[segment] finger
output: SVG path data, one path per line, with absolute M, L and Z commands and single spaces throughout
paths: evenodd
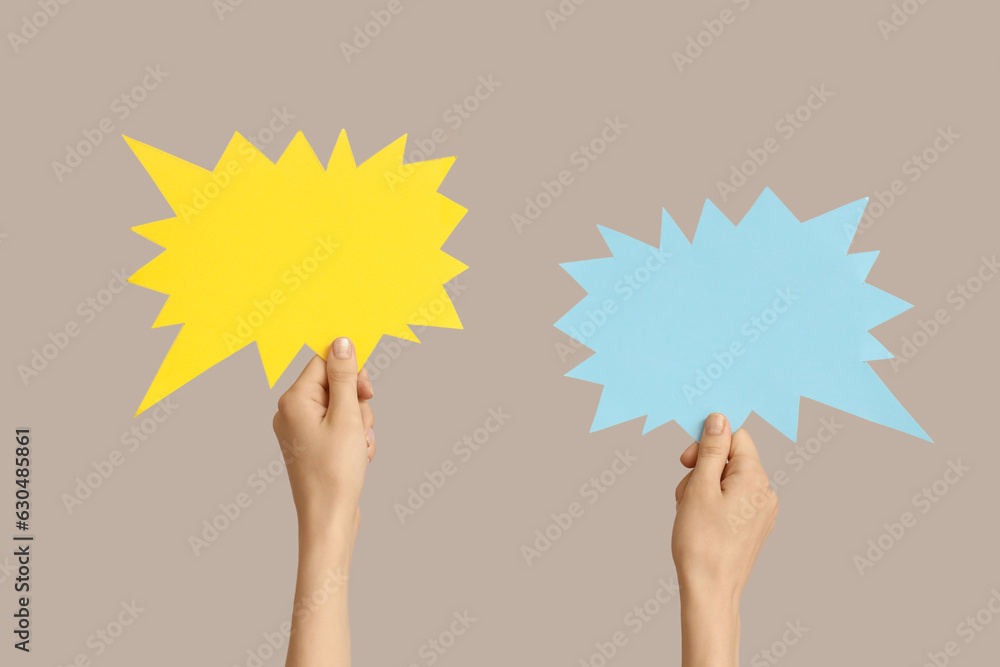
M 362 368 L 361 372 L 358 375 L 358 398 L 366 400 L 373 398 L 373 387 L 366 368 Z
M 349 338 L 339 337 L 333 342 L 327 356 L 326 369 L 329 386 L 329 405 L 326 416 L 327 421 L 335 415 L 358 411 L 358 368 L 354 345 Z
M 368 460 L 369 464 L 374 457 L 375 451 L 374 424 L 374 415 L 367 399 L 359 401 L 363 427 L 366 439 Z
M 327 401 L 325 360 L 316 355 L 306 365 L 300 375 L 279 399 L 278 404 L 279 413 L 287 414 L 292 413 L 301 415 L 314 403 L 326 409 Z M 307 414 L 316 414 L 316 410 L 314 409 Z M 323 412 L 318 412 L 320 420 Z
M 699 444 L 697 461 L 693 471 L 691 483 L 709 487 L 720 488 L 721 475 L 729 457 L 732 437 L 728 420 L 722 415 L 718 413 L 711 413 L 706 420 L 701 440 Z
M 308 396 L 326 408 L 328 404 L 328 395 L 327 391 L 329 384 L 327 368 L 327 362 L 317 354 L 307 364 L 297 380 L 293 383 L 292 388 L 296 389 L 296 395 Z M 373 386 L 365 368 L 358 375 L 358 399 L 373 399 Z
M 677 503 L 681 502 L 684 495 L 684 492 L 688 484 L 693 473 L 693 471 L 690 471 L 683 477 L 677 486 L 675 490 L 675 499 Z
M 368 400 L 360 400 L 359 404 L 361 412 L 363 427 L 366 433 L 369 429 L 374 427 L 374 415 L 369 403 Z
M 694 468 L 697 460 L 698 448 L 698 443 L 694 442 L 681 454 L 680 461 L 685 468 Z
M 723 479 L 727 478 L 734 474 L 739 473 L 743 474 L 747 473 L 752 474 L 763 473 L 763 467 L 760 460 L 758 451 L 747 431 L 741 427 L 733 435 L 729 461 L 723 474 Z
M 307 364 L 292 386 L 301 389 L 319 387 L 325 390 L 328 384 L 327 372 L 326 368 L 327 364 L 325 360 L 316 354 Z

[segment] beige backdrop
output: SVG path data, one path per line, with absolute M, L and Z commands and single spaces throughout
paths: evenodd
M 270 426 L 277 399 L 310 356 L 304 350 L 274 390 L 269 390 L 256 351 L 249 347 L 178 391 L 161 422 L 131 417 L 176 332 L 150 329 L 163 297 L 132 285 L 119 294 L 115 272 L 131 273 L 159 251 L 128 228 L 170 215 L 167 205 L 119 135 L 126 134 L 205 166 L 213 165 L 235 129 L 254 139 L 275 159 L 299 128 L 323 155 L 344 127 L 359 157 L 367 157 L 403 133 L 458 160 L 441 191 L 471 210 L 445 247 L 471 268 L 454 282 L 465 331 L 424 330 L 420 346 L 384 339 L 373 360 L 379 453 L 366 484 L 351 595 L 355 661 L 360 665 L 678 665 L 679 629 L 669 545 L 680 453 L 691 440 L 674 423 L 641 438 L 639 421 L 588 434 L 601 387 L 562 377 L 588 352 L 559 357 L 566 338 L 551 326 L 583 293 L 557 264 L 607 254 L 596 223 L 655 242 L 664 205 L 690 237 L 706 197 L 737 220 L 767 185 L 803 220 L 861 197 L 883 193 L 852 249 L 882 251 L 869 280 L 915 306 L 875 332 L 907 364 L 875 363 L 878 373 L 936 442 L 931 444 L 804 400 L 798 435 L 806 455 L 755 415 L 747 422 L 771 474 L 780 472 L 782 513 L 743 599 L 742 658 L 749 665 L 922 664 L 951 649 L 950 665 L 990 665 L 1000 649 L 999 609 L 995 418 L 999 281 L 988 263 L 996 251 L 997 3 L 864 1 L 562 2 L 373 1 L 344 3 L 191 0 L 159 3 L 15 0 L 4 7 L 7 213 L 0 226 L 4 317 L 2 426 L 9 449 L 0 454 L 0 535 L 13 534 L 13 428 L 33 428 L 33 652 L 29 658 L 11 649 L 12 555 L 1 559 L 4 664 L 137 666 L 281 664 L 285 653 L 265 646 L 289 616 L 295 564 L 295 515 Z M 521 551 L 574 501 L 585 513 L 529 565 Z M 458 471 L 403 523 L 395 508 L 450 459 Z M 243 493 L 250 504 L 197 556 L 188 540 Z M 511 222 L 564 169 L 574 180 L 528 227 Z M 779 149 L 726 198 L 717 186 L 768 140 Z M 77 334 L 26 384 L 17 370 L 69 325 Z M 581 489 L 622 453 L 638 459 L 602 494 Z M 576 152 L 600 135 L 608 120 L 621 124 L 603 153 L 591 160 Z M 96 144 L 67 171 L 52 167 L 79 143 Z M 89 476 L 96 489 L 70 512 L 65 502 Z M 453 619 L 466 613 L 476 620 L 459 636 L 450 636 Z M 619 631 L 626 640 L 610 660 L 600 654 Z M 491 409 L 506 415 L 492 433 Z M 472 455 L 456 442 L 481 442 Z

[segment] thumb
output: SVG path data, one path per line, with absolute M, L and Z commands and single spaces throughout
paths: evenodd
M 326 418 L 352 410 L 359 415 L 358 390 L 358 367 L 354 345 L 350 339 L 345 337 L 339 337 L 333 341 L 327 357 L 327 373 L 329 385 L 329 405 Z
M 721 477 L 730 453 L 732 437 L 730 426 L 724 415 L 717 413 L 711 413 L 706 420 L 699 445 L 697 459 L 690 482 L 693 485 L 713 486 L 717 489 L 721 489 Z

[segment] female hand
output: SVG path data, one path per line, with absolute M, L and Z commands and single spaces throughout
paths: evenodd
M 359 372 L 353 344 L 348 338 L 338 338 L 333 343 L 325 361 L 318 354 L 307 365 L 298 379 L 279 400 L 273 424 L 286 465 L 300 524 L 310 525 L 346 522 L 356 524 L 358 517 L 358 505 L 367 467 L 375 455 L 374 418 L 369 402 L 374 393 L 366 371 Z
M 763 544 L 773 529 L 778 509 L 777 496 L 771 488 L 753 442 L 744 429 L 732 434 L 727 418 L 714 412 L 706 421 L 701 442 L 692 444 L 681 456 L 682 465 L 694 469 L 682 479 L 676 490 L 677 510 L 672 539 L 672 548 L 681 594 L 684 665 L 738 665 L 739 599 Z
M 293 385 L 279 400 L 273 426 L 285 460 L 299 522 L 299 560 L 290 639 L 286 667 L 348 667 L 350 663 L 350 639 L 348 609 L 348 583 L 352 552 L 360 519 L 358 506 L 367 468 L 375 453 L 373 414 L 368 403 L 374 393 L 366 371 L 359 372 L 354 346 L 348 338 L 336 338 L 325 362 L 319 355 L 313 358 Z

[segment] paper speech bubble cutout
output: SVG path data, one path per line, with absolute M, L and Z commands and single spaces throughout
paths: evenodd
M 175 217 L 136 227 L 132 230 L 166 249 L 130 277 L 129 282 L 169 295 L 152 327 L 183 325 L 139 407 L 138 414 L 222 360 L 255 342 L 271 387 L 305 344 L 324 358 L 334 336 L 349 336 L 355 343 L 359 363 L 363 365 L 383 334 L 419 342 L 409 325 L 463 328 L 444 285 L 467 267 L 440 249 L 467 210 L 437 192 L 455 158 L 403 164 L 405 135 L 362 164 L 356 165 L 345 131 L 341 133 L 326 168 L 299 131 L 275 163 L 236 132 L 214 169 L 208 170 L 137 141 L 124 137 L 173 210 Z
M 705 417 L 713 411 L 726 414 L 735 431 L 753 410 L 793 441 L 796 437 L 801 396 L 924 439 L 930 440 L 866 362 L 894 356 L 867 331 L 910 308 L 909 304 L 865 282 L 878 252 L 847 254 L 868 199 L 860 200 L 801 223 L 768 188 L 735 227 L 710 201 L 706 203 L 692 243 L 664 210 L 660 243 L 656 248 L 610 229 L 598 227 L 614 256 L 561 265 L 589 294 L 554 325 L 595 352 L 566 375 L 604 386 L 591 431 L 645 416 L 643 434 L 673 419 L 696 440 L 700 438 Z

